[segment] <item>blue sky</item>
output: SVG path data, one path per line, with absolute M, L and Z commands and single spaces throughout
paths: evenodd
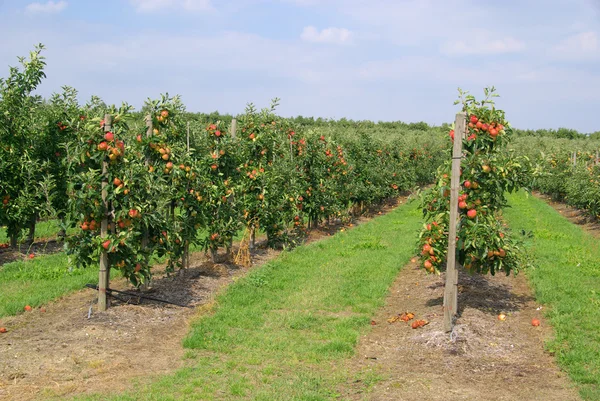
M 497 102 L 514 126 L 525 128 L 574 128 L 584 132 L 600 131 L 600 0 L 197 0 L 56 0 L 52 1 L 0 0 L 0 76 L 6 76 L 9 65 L 17 65 L 17 56 L 27 55 L 37 42 L 46 45 L 47 78 L 38 91 L 46 96 L 66 85 L 79 89 L 81 102 L 96 94 L 111 104 L 126 101 L 139 108 L 147 97 L 157 98 L 161 93 L 180 94 L 190 111 L 241 113 L 248 101 L 266 107 L 273 96 L 281 98 L 280 114 L 378 120 L 424 121 L 435 124 L 452 121 L 458 106 L 453 106 L 458 86 L 479 96 L 484 86 L 496 85 L 501 97 Z

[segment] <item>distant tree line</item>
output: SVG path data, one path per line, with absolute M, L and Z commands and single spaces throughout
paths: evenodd
M 431 125 L 423 121 L 419 122 L 386 121 L 354 120 L 345 118 L 337 119 L 297 116 L 286 119 L 295 124 L 306 127 L 372 128 L 399 129 L 407 130 L 428 131 L 435 128 L 442 130 L 450 130 L 450 124 L 444 123 L 439 127 Z M 514 128 L 513 131 L 516 136 L 543 137 L 547 137 L 569 139 L 600 139 L 600 131 L 589 133 L 583 133 L 573 129 L 561 127 L 557 129 L 524 129 Z M 222 114 L 217 111 L 209 113 L 195 113 L 187 112 L 185 118 L 191 121 L 208 124 L 213 121 L 222 121 L 228 125 L 235 116 L 228 114 Z

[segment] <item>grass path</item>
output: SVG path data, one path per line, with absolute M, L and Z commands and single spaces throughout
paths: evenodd
M 505 209 L 505 215 L 511 227 L 515 230 L 523 230 L 534 233 L 527 245 L 536 266 L 526 273 L 534 290 L 537 300 L 547 306 L 546 316 L 554 327 L 555 338 L 547 344 L 547 349 L 556 355 L 559 365 L 568 372 L 572 380 L 579 385 L 581 396 L 587 400 L 600 400 L 600 243 L 596 238 L 570 222 L 542 200 L 521 193 L 508 197 L 512 208 Z
M 98 270 L 93 268 L 85 269 L 75 269 L 68 273 L 68 256 L 63 252 L 41 256 L 31 260 L 10 262 L 0 266 L 0 317 L 14 315 L 23 312 L 24 305 L 29 305 L 35 308 L 70 292 L 82 289 L 86 283 L 98 283 Z

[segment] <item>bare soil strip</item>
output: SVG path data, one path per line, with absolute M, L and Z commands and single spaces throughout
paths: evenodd
M 189 320 L 198 313 L 194 306 L 204 305 L 207 309 L 216 292 L 246 271 L 231 265 L 214 265 L 202 254 L 193 254 L 191 268 L 169 277 L 162 274 L 154 282 L 150 296 L 190 306 L 185 308 L 154 302 L 146 302 L 142 305 L 126 304 L 113 300 L 113 307 L 104 313 L 95 312 L 96 292 L 90 289 L 80 291 L 50 303 L 44 307 L 45 313 L 40 309 L 17 316 L 3 319 L 3 325 L 11 329 L 0 338 L 0 399 L 23 400 L 35 400 L 51 396 L 64 396 L 85 393 L 126 390 L 131 384 L 130 379 L 138 377 L 148 381 L 154 375 L 170 372 L 184 365 L 184 352 L 180 341 L 187 333 Z M 120 290 L 128 290 L 125 280 L 114 280 L 110 287 Z M 256 257 L 257 264 L 272 257 L 274 253 L 266 252 Z M 88 320 L 90 308 L 93 312 Z
M 553 334 L 545 322 L 523 274 L 507 277 L 503 275 L 492 277 L 470 276 L 464 272 L 459 279 L 459 317 L 451 337 L 442 331 L 443 315 L 442 308 L 444 276 L 428 275 L 415 262 L 405 266 L 395 281 L 385 306 L 375 318 L 374 329 L 360 340 L 357 356 L 348 364 L 355 377 L 371 378 L 372 386 L 360 380 L 349 384 L 343 391 L 348 400 L 421 400 L 425 401 L 480 400 L 510 400 L 519 401 L 536 400 L 561 401 L 580 400 L 577 392 L 566 375 L 558 369 L 552 356 L 544 351 L 544 339 Z M 411 328 L 412 321 L 388 323 L 386 319 L 407 311 L 415 313 L 415 319 L 424 319 L 430 323 L 416 330 Z M 530 321 L 538 317 L 542 322 L 540 327 L 533 327 Z M 504 321 L 497 319 L 501 311 L 507 315 Z

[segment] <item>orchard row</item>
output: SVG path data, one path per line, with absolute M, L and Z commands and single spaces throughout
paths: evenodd
M 600 218 L 600 142 L 588 141 L 581 143 L 574 147 L 565 146 L 564 140 L 556 140 L 545 144 L 545 149 L 534 158 L 537 168 L 533 174 L 532 188 L 552 197 L 552 199 L 564 202 L 572 206 L 585 211 L 593 218 Z
M 23 70 L 12 69 L 10 77 L 1 83 L 3 117 L 11 115 L 2 125 L 0 155 L 0 225 L 6 226 L 13 246 L 24 230 L 32 228 L 40 216 L 60 218 L 65 229 L 76 226 L 76 233 L 66 239 L 67 249 L 78 266 L 96 265 L 102 252 L 107 252 L 110 266 L 119 269 L 136 285 L 150 278 L 151 256 L 166 256 L 170 270 L 181 266 L 188 247 L 195 244 L 215 254 L 220 247 L 230 248 L 235 235 L 247 229 L 253 239 L 257 231 L 264 232 L 270 245 L 275 246 L 301 239 L 307 228 L 334 218 L 342 220 L 357 212 L 430 180 L 444 155 L 441 132 L 437 131 L 386 138 L 378 137 L 373 130 L 355 130 L 351 134 L 334 130 L 305 128 L 275 114 L 276 102 L 269 108 L 258 111 L 251 104 L 237 120 L 237 130 L 220 120 L 201 124 L 190 118 L 179 98 L 164 97 L 146 104 L 142 113 L 135 113 L 128 105 L 108 107 L 95 97 L 85 105 L 78 104 L 75 90 L 68 88 L 45 103 L 30 94 L 43 78 L 43 60 L 38 49 L 23 66 Z
M 296 127 L 274 114 L 275 104 L 258 112 L 250 105 L 237 122 L 237 130 L 218 121 L 201 128 L 202 135 L 194 137 L 194 148 L 187 148 L 187 127 L 182 117 L 183 107 L 177 98 L 164 97 L 151 103 L 146 124 L 139 124 L 126 106 L 105 116 L 82 115 L 67 122 L 61 121 L 73 141 L 68 144 L 67 170 L 70 177 L 67 191 L 69 208 L 67 214 L 82 230 L 68 239 L 69 249 L 81 266 L 95 263 L 102 248 L 108 252 L 110 265 L 118 267 L 135 285 L 150 278 L 149 260 L 151 255 L 166 256 L 171 270 L 181 266 L 190 244 L 194 243 L 215 254 L 220 247 L 230 249 L 233 238 L 242 230 L 247 230 L 253 242 L 258 230 L 265 232 L 269 245 L 276 246 L 302 238 L 308 226 L 316 226 L 333 218 L 346 219 L 353 212 L 383 201 L 422 183 L 423 171 L 432 173 L 444 154 L 440 146 L 434 151 L 427 150 L 430 145 L 422 144 L 420 149 L 403 147 L 399 141 L 385 142 L 367 135 L 337 140 L 321 133 Z M 101 235 L 100 220 L 109 215 L 107 235 Z

